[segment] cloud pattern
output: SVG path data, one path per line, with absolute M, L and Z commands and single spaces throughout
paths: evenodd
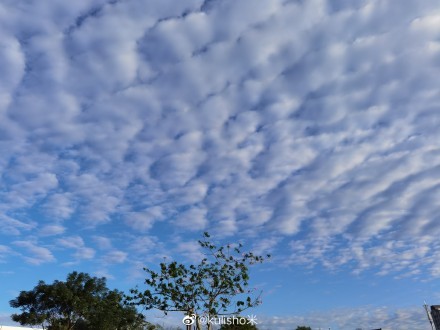
M 387 307 L 344 309 L 333 310 L 323 313 L 312 313 L 302 316 L 280 317 L 275 317 L 260 320 L 259 328 L 266 330 L 275 329 L 285 330 L 292 329 L 302 325 L 307 325 L 315 329 L 328 329 L 329 327 L 339 329 L 363 329 L 380 328 L 385 330 L 398 329 L 413 329 L 430 330 L 429 322 L 421 322 L 422 319 L 427 319 L 422 307 L 418 309 L 412 308 L 399 309 L 391 311 Z
M 0 5 L 0 185 L 1 234 L 6 244 L 0 250 L 0 262 L 15 254 L 32 264 L 56 261 L 57 251 L 69 251 L 73 264 L 96 257 L 104 265 L 132 262 L 133 266 L 150 258 L 133 252 L 133 245 L 155 247 L 158 255 L 166 251 L 154 233 L 155 228 L 169 228 L 181 235 L 208 229 L 220 237 L 265 235 L 266 239 L 256 245 L 257 250 L 278 250 L 287 265 L 321 265 L 333 269 L 348 265 L 355 274 L 374 267 L 378 274 L 418 277 L 426 269 L 432 277 L 440 277 L 439 246 L 440 224 L 440 121 L 438 83 L 440 60 L 440 9 L 437 0 L 404 0 L 404 5 L 390 0 L 365 0 L 354 3 L 346 0 L 274 1 L 191 0 L 173 1 L 129 0 L 57 2 L 25 2 L 3 1 Z M 185 239 L 174 243 L 190 260 L 200 253 Z

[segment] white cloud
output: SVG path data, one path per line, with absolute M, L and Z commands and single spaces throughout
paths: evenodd
M 192 208 L 179 214 L 174 223 L 177 226 L 187 231 L 194 231 L 199 232 L 205 229 L 207 223 L 206 216 L 207 212 L 206 209 L 196 208 Z
M 0 245 L 0 263 L 6 262 L 5 261 L 9 255 L 13 252 L 10 247 L 2 245 Z
M 39 235 L 42 236 L 50 236 L 62 234 L 65 232 L 66 228 L 62 226 L 56 225 L 48 225 L 43 227 L 42 227 L 39 232 Z
M 107 238 L 109 237 L 98 236 L 94 236 L 93 239 L 97 245 L 99 249 L 103 250 L 107 250 L 111 248 L 112 246 L 111 239 Z
M 125 262 L 127 258 L 128 254 L 122 251 L 117 250 L 113 250 L 113 251 L 108 252 L 103 258 L 104 263 L 109 264 L 117 264 Z
M 74 211 L 74 209 L 70 199 L 72 198 L 72 195 L 68 193 L 62 194 L 53 194 L 48 197 L 44 204 L 44 209 L 47 214 L 54 219 L 58 219 L 62 220 L 67 219 L 71 216 Z
M 35 243 L 28 241 L 14 241 L 13 244 L 14 245 L 25 250 L 27 254 L 23 254 L 22 256 L 25 261 L 30 264 L 37 265 L 56 261 L 56 260 L 51 251 L 47 247 L 40 246 Z
M 3 234 L 10 235 L 14 235 L 14 236 L 18 235 L 23 231 L 28 231 L 36 227 L 35 223 L 31 221 L 13 218 L 6 215 L 0 215 L 0 218 L 2 222 L 2 226 L 0 230 Z
M 146 236 L 142 235 L 144 236 L 137 237 L 132 240 L 130 245 L 130 249 L 136 252 L 149 254 L 149 253 L 159 249 L 157 239 L 156 237 L 152 237 Z
M 68 237 L 64 237 L 57 240 L 58 245 L 59 245 L 66 248 L 75 248 L 84 246 L 84 240 L 79 236 L 72 236 Z
M 143 232 L 146 231 L 152 227 L 154 223 L 163 219 L 163 211 L 161 207 L 156 207 L 149 208 L 142 212 L 130 212 L 125 215 L 125 223 L 135 230 Z
M 93 259 L 95 255 L 95 250 L 89 247 L 87 247 L 82 237 L 78 236 L 68 236 L 57 239 L 56 242 L 57 246 L 64 248 L 76 250 L 72 255 L 76 263 L 79 261 L 84 260 Z
M 12 100 L 11 90 L 12 92 L 20 82 L 24 73 L 25 65 L 24 54 L 22 53 L 20 44 L 18 40 L 8 35 L 3 35 L 2 32 L 0 39 L 1 39 L 0 46 L 2 50 L 0 57 L 0 74 L 4 79 L 0 88 L 0 114 L 9 106 Z
M 204 256 L 202 252 L 201 251 L 200 245 L 196 242 L 178 242 L 176 249 L 179 253 L 183 255 L 186 259 L 192 262 L 197 262 L 201 260 Z
M 138 276 L 147 263 L 151 264 L 159 262 L 162 262 L 164 258 L 173 258 L 173 251 L 163 241 L 154 236 L 144 235 L 140 236 L 132 236 L 127 240 L 131 243 L 127 245 L 128 255 L 128 260 L 131 264 L 129 275 L 132 276 Z
M 79 247 L 73 255 L 76 260 L 91 259 L 93 259 L 95 255 L 95 250 L 91 248 L 85 247 Z

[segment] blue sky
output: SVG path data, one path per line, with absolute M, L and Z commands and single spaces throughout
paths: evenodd
M 440 74 L 440 5 L 437 0 L 269 0 L 133 0 L 21 1 L 3 0 L 0 4 L 0 236 L 0 318 L 5 324 L 11 311 L 7 303 L 22 290 L 31 288 L 40 280 L 64 279 L 68 271 L 77 270 L 109 278 L 109 286 L 125 290 L 143 282 L 142 266 L 155 267 L 166 256 L 184 262 L 198 261 L 201 253 L 195 241 L 207 229 L 219 243 L 242 241 L 249 250 L 274 255 L 271 261 L 252 270 L 253 285 L 264 290 L 263 305 L 255 309 L 264 329 L 291 329 L 301 323 L 341 330 L 372 326 L 390 329 L 429 329 L 421 303 L 440 303 L 440 127 L 440 97 L 438 81 Z

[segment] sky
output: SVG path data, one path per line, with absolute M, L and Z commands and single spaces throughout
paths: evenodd
M 73 269 L 108 278 L 108 287 L 126 290 L 144 282 L 143 267 L 155 268 L 165 257 L 187 263 L 199 262 L 201 253 L 196 241 L 207 230 L 219 244 L 242 242 L 248 251 L 273 254 L 271 260 L 252 269 L 252 285 L 263 292 L 263 304 L 252 311 L 260 319 L 260 329 L 292 329 L 301 324 L 338 330 L 365 328 L 430 330 L 422 304 L 440 304 L 440 88 L 440 3 L 436 0 L 110 0 L 42 1 L 34 0 L 0 0 L 0 240 L 0 323 L 11 324 L 9 301 L 41 281 L 63 280 Z

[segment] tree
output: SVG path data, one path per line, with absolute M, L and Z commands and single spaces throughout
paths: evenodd
M 299 326 L 295 329 L 298 330 L 312 330 L 311 327 L 307 326 Z
M 21 308 L 21 314 L 12 314 L 12 319 L 22 325 L 38 325 L 49 330 L 116 330 L 141 329 L 145 322 L 142 315 L 138 313 L 134 307 L 123 304 L 123 293 L 116 290 L 109 290 L 106 285 L 106 278 L 91 277 L 85 273 L 71 272 L 65 282 L 56 280 L 51 284 L 47 284 L 43 281 L 39 281 L 32 291 L 21 291 L 17 298 L 10 301 L 11 308 Z
M 183 312 L 188 316 L 194 316 L 197 328 L 201 329 L 200 316 L 213 317 L 224 315 L 238 314 L 244 310 L 256 306 L 261 302 L 260 295 L 252 297 L 252 290 L 247 289 L 249 282 L 249 266 L 254 264 L 263 262 L 264 258 L 253 254 L 253 252 L 241 253 L 242 245 L 233 246 L 229 245 L 218 247 L 209 241 L 210 236 L 206 231 L 202 239 L 197 242 L 206 251 L 205 256 L 198 265 L 186 265 L 175 261 L 160 263 L 160 273 L 144 267 L 148 275 L 145 283 L 149 288 L 141 292 L 137 288 L 130 290 L 132 295 L 127 297 L 127 301 L 133 305 L 141 305 L 148 309 L 158 309 L 166 313 L 173 311 Z M 210 322 L 207 329 L 211 329 Z
M 220 328 L 220 330 L 258 330 L 258 329 L 255 324 L 251 323 L 247 318 L 241 317 L 239 317 L 235 320 L 239 320 L 236 322 L 234 322 L 230 324 L 222 324 Z
M 105 330 L 110 329 L 126 330 L 137 329 L 144 329 L 143 325 L 145 324 L 147 329 L 158 329 L 158 328 L 145 322 L 143 316 L 137 312 L 134 307 L 125 305 L 123 304 L 124 294 L 116 290 L 108 292 L 100 302 L 90 309 L 87 315 L 87 329 L 93 330 L 97 329 L 101 329 Z

